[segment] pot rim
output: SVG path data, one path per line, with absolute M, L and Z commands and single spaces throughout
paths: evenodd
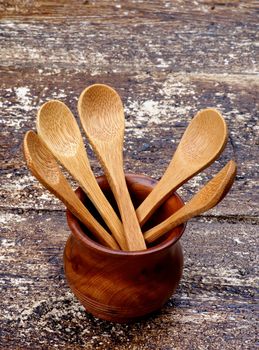
M 172 238 L 160 243 L 153 247 L 148 248 L 144 250 L 134 251 L 125 251 L 112 249 L 104 246 L 88 237 L 86 233 L 82 229 L 80 225 L 80 221 L 66 208 L 66 216 L 68 225 L 74 237 L 78 239 L 82 244 L 95 251 L 114 256 L 126 256 L 131 257 L 148 255 L 160 252 L 175 244 L 179 240 L 183 234 L 185 230 L 186 226 L 186 222 L 180 225 L 181 229 L 180 233 Z M 134 177 L 146 179 L 156 184 L 158 181 L 149 176 L 140 174 L 132 174 L 126 173 L 125 175 L 126 179 Z M 169 197 L 168 201 L 172 196 L 176 196 L 180 202 L 183 207 L 184 203 L 180 195 L 175 192 Z M 75 191 L 76 194 L 84 193 L 80 186 Z M 98 179 L 106 178 L 104 174 L 95 178 Z

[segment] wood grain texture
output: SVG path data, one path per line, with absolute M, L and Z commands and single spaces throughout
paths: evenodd
M 125 125 L 124 108 L 120 97 L 116 91 L 107 85 L 101 84 L 95 84 L 86 88 L 80 96 L 78 103 L 78 109 L 81 122 L 88 139 L 101 163 L 110 185 L 118 206 L 123 226 L 124 234 L 129 252 L 130 251 L 145 250 L 146 246 L 136 213 L 127 188 L 123 166 L 123 148 Z
M 24 20 L 32 18 L 41 20 L 50 18 L 53 19 L 60 19 L 72 17 L 81 17 L 100 22 L 111 20 L 120 22 L 126 18 L 129 22 L 138 20 L 147 22 L 154 19 L 166 21 L 176 19 L 180 15 L 185 19 L 189 19 L 191 13 L 203 19 L 204 13 L 211 18 L 219 20 L 227 18 L 232 22 L 239 21 L 245 18 L 251 22 L 256 24 L 256 19 L 253 15 L 257 8 L 257 0 L 251 0 L 248 2 L 241 2 L 237 0 L 232 0 L 228 2 L 222 0 L 215 2 L 212 0 L 199 0 L 194 3 L 184 0 L 177 0 L 173 2 L 162 0 L 158 2 L 152 2 L 152 4 L 148 4 L 143 1 L 133 3 L 129 2 L 112 1 L 104 0 L 96 5 L 96 1 L 88 0 L 84 1 L 68 0 L 64 0 L 57 2 L 38 1 L 36 0 L 32 1 L 6 0 L 0 6 L 2 18 L 13 18 L 18 17 Z M 104 11 L 100 17 L 100 10 Z
M 141 2 L 117 1 L 23 1 L 8 0 L 0 2 L 0 84 L 1 126 L 0 150 L 1 220 L 1 291 L 4 296 L 0 301 L 1 335 L 0 347 L 11 349 L 63 349 L 96 349 L 129 350 L 166 349 L 183 350 L 192 348 L 238 350 L 254 350 L 257 338 L 256 296 L 258 292 L 258 159 L 258 63 L 256 59 L 258 35 L 257 1 L 224 1 L 198 0 L 194 2 L 185 0 Z M 105 83 L 114 87 L 122 97 L 126 112 L 126 126 L 124 158 L 126 171 L 145 174 L 159 179 L 168 165 L 186 127 L 193 116 L 201 109 L 209 107 L 217 108 L 226 120 L 230 135 L 226 149 L 214 165 L 194 178 L 179 191 L 186 202 L 230 159 L 235 159 L 238 165 L 237 179 L 231 191 L 221 204 L 206 214 L 190 222 L 182 239 L 185 261 L 183 278 L 176 294 L 158 314 L 147 321 L 128 326 L 118 325 L 100 321 L 86 314 L 70 292 L 65 282 L 62 264 L 62 252 L 69 232 L 65 222 L 64 207 L 44 190 L 28 172 L 22 156 L 21 145 L 25 131 L 35 128 L 35 116 L 40 105 L 50 99 L 60 99 L 67 104 L 75 115 L 78 98 L 84 87 L 97 82 Z M 87 149 L 95 174 L 101 174 L 101 168 L 92 151 Z
M 150 244 L 146 250 L 129 252 L 111 250 L 96 244 L 89 237 L 89 231 L 80 225 L 79 221 L 69 212 L 67 212 L 67 221 L 72 233 L 66 243 L 64 254 L 64 265 L 66 278 L 71 289 L 77 298 L 87 310 L 97 317 L 114 322 L 121 322 L 125 323 L 134 322 L 160 309 L 175 291 L 182 275 L 183 263 L 182 249 L 179 240 L 185 230 L 185 225 L 180 225 L 169 232 L 160 241 L 156 246 Z M 127 176 L 128 189 L 135 207 L 149 194 L 155 185 L 155 181 L 151 178 L 132 174 Z M 160 222 L 182 207 L 183 203 L 178 196 L 174 195 L 163 205 L 163 209 L 158 212 L 153 224 Z M 98 178 L 98 183 L 107 197 L 114 200 L 111 189 L 106 178 L 103 176 Z M 82 201 L 88 206 L 89 201 L 78 192 Z

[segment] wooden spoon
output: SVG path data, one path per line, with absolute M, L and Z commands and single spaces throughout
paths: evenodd
M 53 154 L 78 182 L 95 206 L 110 229 L 112 234 L 123 250 L 127 250 L 127 246 L 123 231 L 123 227 L 121 222 L 110 204 L 104 195 L 99 186 L 91 169 L 82 138 L 78 125 L 70 109 L 63 103 L 57 100 L 52 100 L 42 105 L 38 112 L 37 121 L 37 130 L 39 135 Z
M 145 242 L 138 221 L 126 184 L 123 168 L 123 153 L 124 123 L 124 114 L 122 102 L 116 91 L 106 85 L 96 84 L 85 89 L 79 98 L 78 107 L 81 122 L 88 138 L 102 165 L 118 205 L 124 227 L 124 231 L 129 250 L 142 250 L 146 248 Z
M 189 179 L 208 166 L 222 153 L 227 141 L 227 126 L 222 116 L 215 109 L 204 109 L 197 113 L 185 131 L 176 151 L 167 169 L 161 179 L 149 195 L 141 204 L 136 211 L 141 227 L 160 205 L 178 188 Z
M 190 201 L 164 221 L 151 229 L 145 232 L 144 236 L 147 242 L 151 243 L 175 227 L 185 222 L 191 218 L 200 214 L 210 209 L 219 203 L 223 199 L 230 189 L 234 181 L 236 175 L 237 167 L 235 162 L 231 160 L 227 164 L 222 170 L 199 191 Z
M 119 249 L 119 247 L 112 237 L 98 222 L 90 213 L 78 198 L 65 178 L 62 174 L 54 157 L 41 140 L 33 131 L 28 131 L 24 138 L 24 154 L 28 167 L 32 173 L 39 181 L 45 187 L 64 203 L 67 208 L 91 231 L 102 244 L 113 249 Z

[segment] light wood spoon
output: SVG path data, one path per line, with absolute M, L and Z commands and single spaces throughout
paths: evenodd
M 147 231 L 144 234 L 146 241 L 150 243 L 156 240 L 168 231 L 185 222 L 193 217 L 198 215 L 210 209 L 219 203 L 223 199 L 230 189 L 234 181 L 236 175 L 237 167 L 235 162 L 231 160 L 227 164 L 215 177 L 211 180 L 187 203 L 181 208 L 161 223 Z
M 38 136 L 32 131 L 28 131 L 24 138 L 24 153 L 28 168 L 44 187 L 45 187 L 64 203 L 67 208 L 91 231 L 102 244 L 113 249 L 119 249 L 119 246 L 109 233 L 105 230 L 91 214 L 79 199 L 61 172 L 55 159 L 51 153 Z
M 121 222 L 110 204 L 104 195 L 99 186 L 91 169 L 82 138 L 78 125 L 70 109 L 63 103 L 57 100 L 52 100 L 42 105 L 38 112 L 37 119 L 37 130 L 39 135 L 56 158 L 69 172 L 78 182 L 90 199 L 103 218 L 105 222 L 110 229 L 113 236 L 123 250 L 127 250 L 127 246 L 123 231 L 123 227 Z
M 174 155 L 167 169 L 161 179 L 152 191 L 141 204 L 136 211 L 141 227 L 154 212 L 172 193 L 189 179 L 208 166 L 220 155 L 226 145 L 228 133 L 226 124 L 219 112 L 214 109 L 205 109 L 198 112 L 185 131 Z
M 80 96 L 78 104 L 78 108 L 80 119 L 87 136 L 103 167 L 111 188 L 116 199 L 123 223 L 125 235 L 129 250 L 142 250 L 146 248 L 145 242 L 138 221 L 126 184 L 123 168 L 123 144 L 125 123 L 124 118 L 124 112 L 122 102 L 116 91 L 106 85 L 100 84 L 95 84 L 85 89 Z

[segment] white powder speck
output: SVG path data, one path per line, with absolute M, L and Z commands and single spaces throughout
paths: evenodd
M 27 111 L 31 110 L 32 106 L 31 105 L 31 98 L 29 95 L 30 89 L 27 87 L 17 87 L 16 89 L 15 87 L 15 92 L 19 101 L 19 102 L 24 110 Z

